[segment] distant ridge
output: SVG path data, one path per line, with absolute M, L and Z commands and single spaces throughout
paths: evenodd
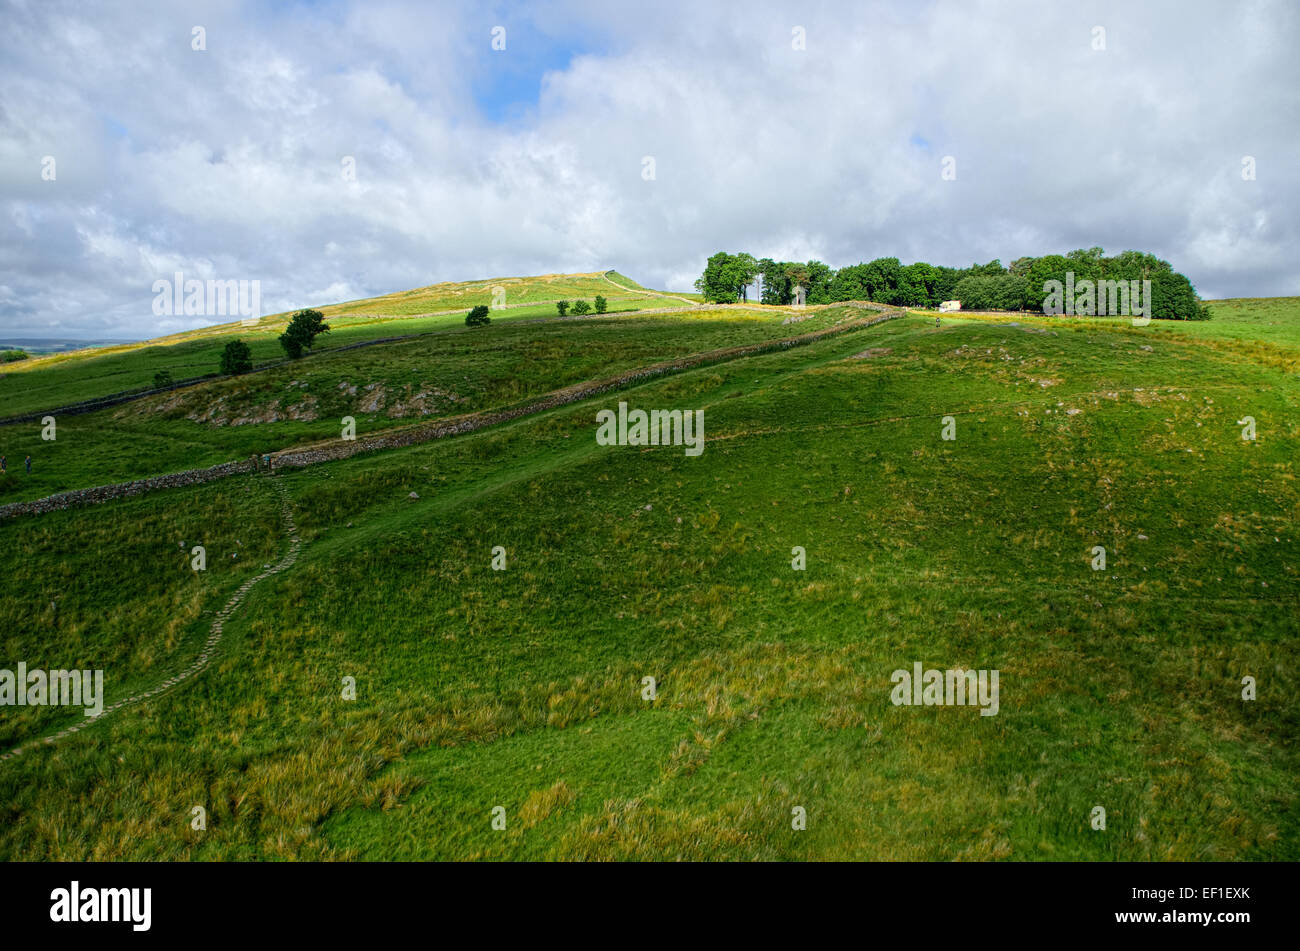
M 32 337 L 0 337 L 0 349 L 20 349 L 35 353 L 59 353 L 105 346 L 113 346 L 136 342 L 127 339 L 111 340 L 90 340 Z

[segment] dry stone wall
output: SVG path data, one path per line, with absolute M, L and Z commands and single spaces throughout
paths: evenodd
M 228 462 L 207 468 L 190 470 L 121 483 L 70 491 L 31 501 L 11 503 L 0 506 L 0 518 L 31 514 L 41 514 L 80 505 L 95 504 L 159 489 L 201 484 L 234 475 L 255 471 L 258 466 L 252 459 L 235 462 Z
M 342 440 L 271 454 L 270 470 L 303 467 L 346 458 L 362 453 L 402 448 L 446 437 L 471 432 L 549 410 L 664 375 L 743 357 L 783 350 L 804 345 L 901 316 L 902 310 L 888 310 L 881 305 L 853 302 L 849 307 L 876 312 L 876 316 L 847 320 L 822 330 L 745 346 L 712 351 L 635 370 L 614 377 L 570 386 L 518 407 L 394 430 L 357 440 Z M 79 505 L 97 504 L 160 489 L 200 484 L 235 475 L 257 471 L 260 467 L 256 458 L 115 484 L 70 491 L 36 500 L 0 505 L 0 519 L 23 515 L 40 514 Z

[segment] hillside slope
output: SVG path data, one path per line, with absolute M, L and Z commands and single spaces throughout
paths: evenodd
M 466 311 L 478 304 L 493 306 L 496 321 L 555 317 L 555 300 L 593 300 L 598 294 L 606 297 L 611 313 L 667 306 L 686 307 L 695 295 L 669 294 L 644 288 L 616 271 L 444 283 L 369 299 L 317 306 L 330 320 L 331 332 L 319 338 L 317 350 L 328 351 L 391 336 L 419 334 L 462 326 Z M 249 344 L 256 365 L 285 359 L 277 339 L 287 325 L 289 313 L 264 316 L 250 326 L 236 320 L 136 343 L 46 356 L 5 365 L 0 376 L 0 418 L 49 409 L 131 390 L 151 388 L 155 372 L 168 371 L 176 381 L 217 373 L 221 351 L 230 340 L 239 339 Z
M 1300 571 L 1299 388 L 1281 343 L 1260 360 L 1246 346 L 1113 324 L 1016 319 L 956 321 L 914 316 L 796 349 L 700 368 L 472 434 L 275 476 L 253 476 L 0 524 L 4 644 L 0 665 L 104 667 L 110 699 L 143 689 L 193 662 L 221 604 L 287 551 L 275 484 L 288 490 L 303 546 L 293 567 L 252 587 L 204 674 L 64 739 L 0 764 L 0 857 L 33 859 L 193 858 L 1298 859 L 1297 758 Z M 738 340 L 755 328 L 633 318 L 471 338 L 457 359 L 488 381 L 558 380 L 686 346 L 683 333 Z M 891 704 L 891 672 L 917 664 L 1001 671 L 1000 712 Z M 705 411 L 705 451 L 596 444 L 596 412 L 618 405 Z M 77 713 L 33 706 L 0 713 L 0 750 L 63 727 Z M 395 361 L 336 366 L 352 384 L 384 371 L 424 381 L 426 352 L 393 350 Z M 139 418 L 138 438 L 173 410 L 151 405 Z M 191 545 L 207 545 L 208 571 L 190 571 Z M 192 805 L 208 809 L 207 832 L 189 830 Z M 1095 805 L 1107 809 L 1106 832 L 1088 826 Z M 1258 699 L 1242 700 L 1244 676 L 1258 679 Z M 142 452 L 130 439 L 119 449 L 125 467 Z M 807 831 L 790 828 L 794 808 L 807 810 Z M 1243 417 L 1257 421 L 1258 438 L 1241 439 Z M 509 819 L 503 832 L 490 825 L 497 805 Z M 806 569 L 792 569 L 794 547 L 806 549 Z
M 481 329 L 460 325 L 355 350 L 329 351 L 239 377 L 225 377 L 86 414 L 58 416 L 57 440 L 46 440 L 40 421 L 0 428 L 0 450 L 16 460 L 32 455 L 34 472 L 0 476 L 0 504 L 42 497 L 65 491 L 218 464 L 339 437 L 348 418 L 360 437 L 409 424 L 503 407 L 549 391 L 695 353 L 789 337 L 823 329 L 861 312 L 839 306 L 805 313 L 798 323 L 784 324 L 785 311 L 773 313 L 751 308 L 726 308 L 632 317 L 612 316 L 527 323 L 507 321 Z

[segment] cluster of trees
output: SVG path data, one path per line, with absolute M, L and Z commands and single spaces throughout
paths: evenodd
M 593 306 L 582 299 L 572 302 L 565 300 L 557 301 L 556 306 L 559 316 L 565 317 L 571 307 L 574 314 L 580 316 L 593 312 Z M 604 314 L 607 310 L 607 301 L 605 297 L 597 294 L 594 298 L 594 314 Z
M 849 300 L 867 300 L 896 306 L 935 307 L 944 300 L 961 300 L 963 310 L 1043 311 L 1047 281 L 1065 282 L 1072 271 L 1074 285 L 1084 280 L 1151 281 L 1153 318 L 1207 320 L 1210 314 L 1186 276 L 1174 271 L 1169 263 L 1148 253 L 1129 251 L 1107 258 L 1100 246 L 1059 255 L 1018 258 L 1005 267 L 997 260 L 961 269 L 919 262 L 903 266 L 898 258 L 882 258 L 835 270 L 820 261 L 785 262 L 739 253 L 719 252 L 708 259 L 704 273 L 694 284 L 709 302 L 726 303 L 748 300 L 748 287 L 757 280 L 762 304 L 784 305 L 794 301 L 796 286 L 803 286 L 808 304 L 821 304 Z
M 20 349 L 9 349 L 0 351 L 0 363 L 4 363 L 15 362 L 28 359 L 28 354 L 24 351 Z

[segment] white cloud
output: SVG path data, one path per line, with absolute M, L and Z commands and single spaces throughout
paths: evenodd
M 197 277 L 261 280 L 266 311 L 383 293 L 439 281 L 615 266 L 646 283 L 684 290 L 718 248 L 847 264 L 885 254 L 952 265 L 1090 246 L 1151 249 L 1188 274 L 1206 296 L 1300 294 L 1294 268 L 1297 149 L 1300 72 L 1292 53 L 1300 15 L 1286 2 L 1244 4 L 1228 16 L 1213 3 L 1099 3 L 1077 10 L 1032 3 L 702 5 L 684 0 L 639 9 L 576 1 L 491 9 L 392 2 L 280 9 L 124 3 L 87 9 L 58 1 L 9 4 L 0 54 L 0 330 L 103 336 L 170 332 L 150 311 L 152 281 L 178 270 Z M 481 102 L 513 89 L 510 57 L 536 57 L 535 97 L 503 123 L 487 120 Z M 489 28 L 500 22 L 510 30 L 506 52 L 489 51 Z M 1256 156 L 1258 180 L 1240 180 L 1241 156 Z M 205 26 L 208 50 L 190 49 L 190 27 Z M 58 180 L 41 181 L 40 161 L 56 156 Z M 957 181 L 940 180 L 940 160 L 955 157 Z M 807 50 L 791 49 L 792 27 L 805 27 Z M 643 156 L 655 157 L 656 180 L 642 179 Z M 1106 28 L 1106 50 L 1091 48 L 1095 25 Z M 356 181 L 343 180 L 343 157 L 355 159 Z

